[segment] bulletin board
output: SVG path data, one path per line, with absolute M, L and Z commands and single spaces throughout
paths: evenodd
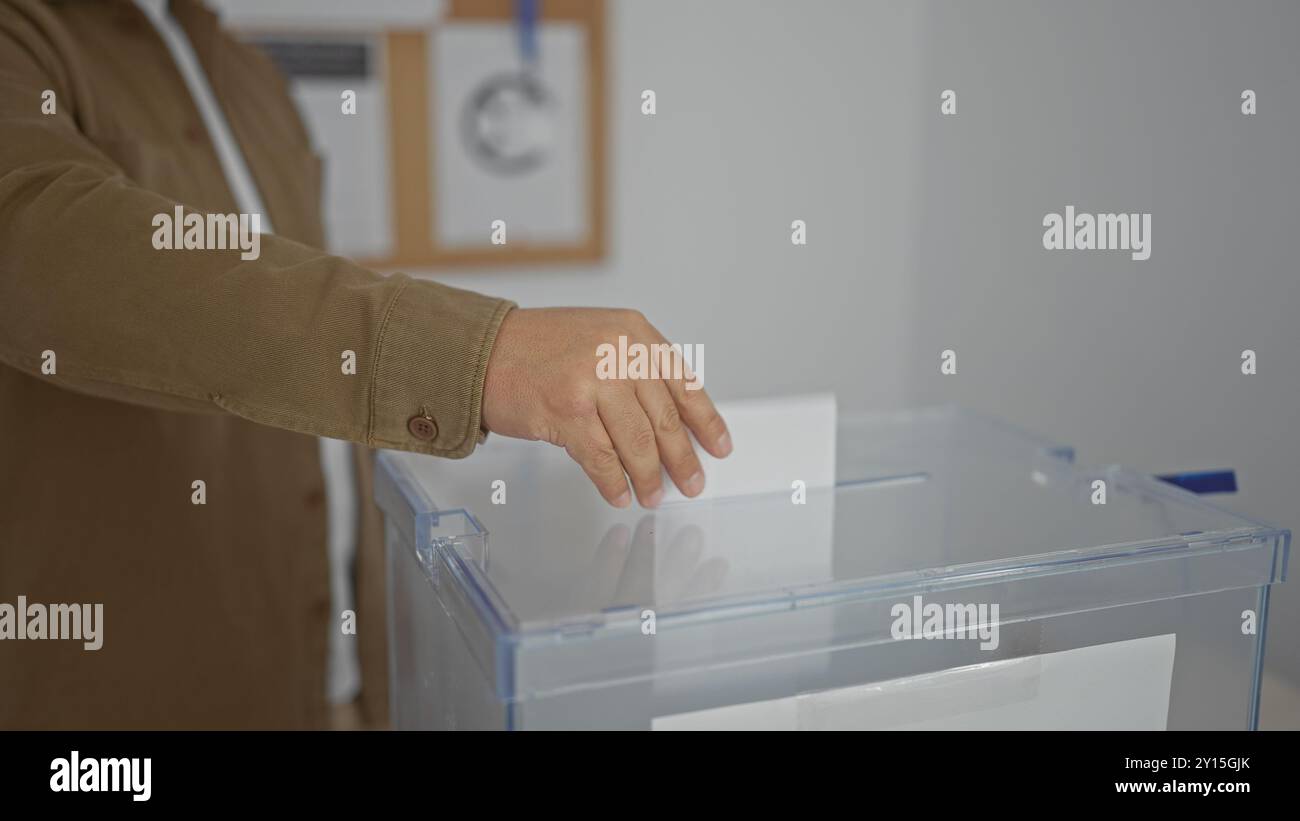
M 521 72 L 516 0 L 450 0 L 433 30 L 395 30 L 385 33 L 392 238 L 389 254 L 361 261 L 377 268 L 422 268 L 552 264 L 596 261 L 604 256 L 606 227 L 605 28 L 603 0 L 540 0 L 535 31 L 537 56 L 529 71 L 545 95 L 543 125 L 533 129 L 537 150 L 525 144 L 513 158 L 478 148 L 478 128 L 491 140 L 498 125 L 474 117 L 472 103 L 494 94 L 518 93 L 511 87 Z M 493 224 L 499 219 L 505 226 L 505 244 L 493 244 Z

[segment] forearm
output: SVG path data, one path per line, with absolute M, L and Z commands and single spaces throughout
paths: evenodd
M 346 260 L 273 235 L 262 235 L 257 259 L 242 259 L 240 250 L 159 250 L 153 243 L 155 215 L 174 213 L 176 202 L 133 184 L 61 117 L 58 122 L 3 112 L 0 125 L 0 362 L 72 389 L 163 408 L 234 413 L 254 421 L 296 431 L 446 456 L 464 456 L 480 438 L 479 406 L 488 352 L 509 303 L 401 275 L 385 277 Z M 408 419 L 422 412 L 434 419 L 438 435 L 426 441 L 410 433 Z M 47 350 L 55 355 L 53 373 L 49 372 Z

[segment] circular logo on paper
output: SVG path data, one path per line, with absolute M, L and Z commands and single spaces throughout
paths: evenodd
M 551 95 L 535 77 L 527 73 L 498 74 L 485 80 L 467 100 L 461 119 L 461 131 L 469 153 L 485 169 L 500 175 L 517 175 L 533 171 L 545 161 L 552 138 L 552 111 L 554 103 Z

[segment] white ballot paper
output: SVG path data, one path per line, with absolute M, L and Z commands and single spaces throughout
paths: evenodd
M 1164 634 L 950 669 L 863 685 L 655 718 L 651 729 L 664 730 L 1166 730 L 1176 646 L 1176 634 Z
M 712 572 L 694 574 L 715 581 L 716 590 L 710 591 L 696 583 L 696 593 L 740 594 L 760 590 L 781 590 L 825 581 L 832 577 L 837 406 L 833 394 L 821 394 L 718 403 L 733 441 L 733 452 L 725 459 L 714 459 L 696 444 L 706 477 L 706 488 L 700 496 L 688 500 L 664 476 L 664 505 L 654 515 L 657 554 L 663 554 L 665 571 L 681 563 L 671 558 L 685 552 L 680 546 L 695 544 L 701 555 L 700 566 Z M 814 654 L 794 662 L 788 675 L 814 678 L 824 674 L 829 654 Z M 671 642 L 655 642 L 654 653 L 658 670 L 674 670 L 686 662 Z M 834 611 L 828 607 L 809 613 L 805 630 L 815 631 L 812 621 L 819 621 L 822 633 L 828 640 L 834 630 Z M 656 604 L 667 604 L 682 587 L 656 574 Z M 684 685 L 675 676 L 655 676 L 655 692 L 675 692 Z M 803 482 L 803 490 L 795 504 L 795 482 Z M 692 501 L 733 499 L 716 505 Z
M 834 394 L 814 394 L 716 403 L 726 423 L 733 443 L 733 452 L 726 459 L 714 459 L 692 439 L 706 476 L 706 487 L 696 500 L 781 492 L 793 492 L 797 480 L 807 489 L 833 486 L 835 481 L 837 405 Z M 664 503 L 688 501 L 665 474 L 664 481 Z

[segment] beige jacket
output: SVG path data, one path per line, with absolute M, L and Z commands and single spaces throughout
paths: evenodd
M 324 689 L 327 629 L 338 629 L 328 593 L 323 484 L 315 435 L 448 457 L 464 457 L 481 441 L 480 402 L 488 355 L 509 302 L 398 275 L 385 277 L 321 250 L 320 167 L 281 77 L 262 54 L 229 38 L 198 0 L 172 0 L 173 12 L 187 33 L 258 185 L 278 235 L 262 237 L 259 259 L 243 261 L 238 250 L 155 250 L 153 219 L 183 203 L 185 209 L 232 214 L 238 210 L 197 110 L 165 44 L 130 0 L 52 2 L 0 0 L 0 603 L 103 603 L 104 647 L 88 652 L 78 641 L 0 640 L 0 727 L 322 727 L 328 723 Z M 364 504 L 358 575 L 358 626 L 367 720 L 383 721 L 386 684 L 379 521 L 370 499 L 368 450 L 357 448 Z M 356 352 L 356 375 L 342 373 L 342 354 Z M 192 504 L 195 480 L 206 484 L 206 505 Z M 55 94 L 56 114 L 41 113 L 46 90 Z

